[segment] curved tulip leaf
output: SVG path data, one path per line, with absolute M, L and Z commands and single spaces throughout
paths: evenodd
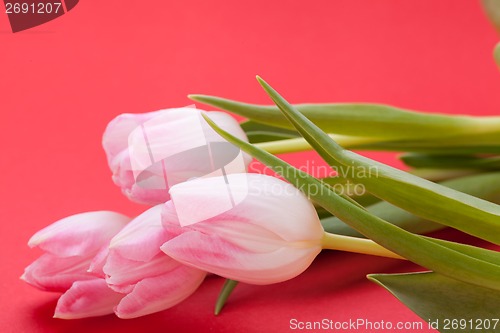
M 410 232 L 418 234 L 426 234 L 444 228 L 443 225 L 431 222 L 410 213 L 387 202 L 379 202 L 367 207 L 367 210 L 374 215 L 379 217 Z M 446 181 L 439 183 L 442 185 L 473 196 L 499 204 L 500 202 L 500 172 L 493 172 L 484 174 L 474 175 Z M 328 217 L 321 220 L 322 225 L 327 232 L 355 237 L 363 237 L 363 235 L 353 229 L 336 217 Z
M 498 66 L 500 67 L 500 43 L 498 43 L 495 48 L 494 51 L 494 58 L 497 65 Z
M 328 185 L 338 192 L 347 194 L 349 196 L 364 207 L 380 202 L 380 199 L 370 194 L 365 191 L 357 193 L 356 184 L 350 183 L 346 179 L 341 177 L 336 176 L 332 177 L 321 178 L 322 182 Z
M 483 7 L 490 20 L 498 31 L 500 32 L 500 1 L 496 0 L 482 0 Z
M 327 134 L 334 140 L 342 146 L 349 149 L 379 151 L 414 152 L 448 155 L 488 153 L 500 153 L 500 133 L 492 134 L 487 143 L 479 142 L 485 139 L 478 136 L 469 136 L 465 135 L 452 138 L 441 138 L 414 140 L 396 140 L 378 139 L 336 134 Z M 303 138 L 287 138 L 280 139 L 280 134 L 273 135 L 269 132 L 268 137 L 258 138 L 259 146 L 265 150 L 274 154 L 279 154 L 312 150 L 314 148 Z M 256 144 L 258 140 L 254 140 Z
M 228 141 L 234 144 L 274 170 L 318 204 L 322 206 L 353 228 L 382 246 L 422 266 L 454 279 L 500 291 L 500 266 L 497 259 L 500 257 L 500 253 L 483 249 L 468 247 L 453 243 L 435 240 L 408 232 L 384 220 L 377 217 L 340 196 L 319 180 L 281 160 L 277 157 L 235 137 L 222 130 L 212 121 L 204 115 L 205 119 L 215 131 Z
M 415 168 L 417 169 L 412 169 L 408 171 L 410 173 L 416 176 L 435 182 L 439 182 L 458 178 L 467 176 L 480 174 L 481 172 L 480 170 L 460 169 L 435 169 L 419 168 Z
M 474 246 L 433 238 L 425 236 L 421 236 L 422 238 L 439 245 L 445 246 L 446 248 L 451 249 L 466 255 L 472 258 L 475 258 L 482 261 L 494 264 L 498 267 L 500 267 L 500 252 L 489 250 Z M 500 286 L 497 287 L 500 288 Z
M 470 169 L 493 170 L 500 170 L 500 156 L 489 156 L 485 157 L 470 155 L 447 155 L 421 154 L 414 154 L 413 153 L 401 155 L 399 158 L 408 166 L 420 168 L 436 168 L 459 169 Z
M 240 125 L 245 132 L 248 138 L 250 143 L 269 142 L 293 138 L 301 136 L 295 131 L 267 125 L 259 123 L 252 121 L 246 121 L 240 124 Z
M 389 141 L 384 141 L 374 142 L 364 145 L 359 145 L 354 148 L 364 150 L 378 150 L 397 151 L 416 152 L 440 154 L 455 154 L 453 155 L 464 154 L 489 153 L 496 154 L 500 153 L 500 132 L 493 132 L 486 135 L 466 135 L 438 138 L 430 139 Z
M 430 114 L 406 110 L 389 106 L 377 104 L 296 104 L 297 110 L 326 132 L 345 135 L 383 139 L 417 139 L 421 141 L 424 135 L 426 139 L 435 138 L 451 137 L 450 142 L 455 142 L 455 136 L 471 135 L 467 142 L 473 144 L 472 140 L 475 135 L 485 135 L 489 142 L 494 141 L 500 144 L 500 117 L 481 117 L 435 114 Z M 201 95 L 188 95 L 192 100 L 220 108 L 247 118 L 253 121 L 277 127 L 294 130 L 293 126 L 280 112 L 276 106 L 266 106 L 249 104 L 211 96 Z M 428 142 L 432 146 L 432 139 Z
M 288 119 L 329 165 L 339 170 L 340 174 L 364 185 L 370 193 L 422 218 L 452 227 L 475 236 L 500 245 L 500 206 L 489 202 L 440 185 L 372 160 L 344 149 L 291 105 L 263 80 L 258 77 L 258 81 Z
M 423 319 L 433 328 L 441 332 L 500 332 L 499 314 L 500 300 L 500 292 L 455 280 L 433 272 L 426 272 L 422 273 L 400 274 L 368 274 L 368 279 L 382 286 Z

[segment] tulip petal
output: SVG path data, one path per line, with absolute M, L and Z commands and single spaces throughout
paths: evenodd
M 54 254 L 58 256 L 65 257 L 84 255 L 97 252 L 103 245 L 107 244 L 114 235 L 130 221 L 130 218 L 118 213 L 106 211 L 97 211 L 78 214 L 64 218 L 56 222 L 41 230 L 31 237 L 28 244 L 31 248 L 37 246 L 46 252 Z
M 166 190 L 173 185 L 191 178 L 206 176 L 223 167 L 231 165 L 229 172 L 246 172 L 246 164 L 238 148 L 226 141 L 207 124 L 202 117 L 202 111 L 189 108 L 173 109 L 156 116 L 135 129 L 130 134 L 128 140 L 128 149 L 130 156 L 131 166 L 138 186 L 156 190 Z M 247 139 L 244 133 L 234 118 L 226 114 L 218 112 L 214 114 L 212 112 L 206 114 L 219 120 L 221 126 L 241 137 Z M 236 163 L 239 158 L 241 163 Z
M 139 126 L 150 119 L 164 112 L 168 112 L 168 110 L 160 110 L 152 112 L 133 114 L 127 113 L 121 114 L 112 120 L 107 126 L 104 132 L 103 137 L 102 144 L 108 159 L 108 163 L 113 164 L 115 159 L 119 158 L 118 155 L 128 149 L 128 138 L 130 133 Z
M 314 208 L 304 195 L 290 184 L 273 177 L 254 174 L 232 174 L 222 178 L 199 179 L 174 186 L 170 191 L 172 200 L 164 205 L 162 213 L 163 224 L 173 237 L 161 247 L 162 251 L 182 263 L 235 280 L 256 284 L 264 284 L 280 282 L 294 277 L 303 272 L 321 250 L 321 242 L 324 232 Z
M 135 287 L 131 293 L 124 297 L 116 308 L 115 312 L 118 317 L 123 318 L 133 318 L 153 313 L 167 309 L 179 303 L 191 295 L 199 286 L 207 273 L 179 264 L 176 269 L 165 274 L 158 276 L 141 280 Z
M 25 269 L 24 273 L 21 279 L 33 286 L 42 290 L 49 291 L 54 291 L 65 292 L 76 281 L 94 279 L 92 275 L 86 272 L 91 260 L 87 257 L 76 256 L 70 257 L 60 257 L 50 254 L 44 254 Z
M 93 279 L 86 281 L 78 281 L 73 284 L 70 289 L 59 298 L 55 311 L 54 318 L 69 319 L 74 319 L 99 316 L 110 314 L 114 312 L 114 308 L 124 296 L 122 294 L 116 293 L 109 288 L 103 279 Z
M 290 279 L 302 273 L 321 251 L 321 245 L 300 247 L 290 247 L 285 243 L 281 246 L 277 246 L 273 249 L 268 248 L 268 252 L 258 252 L 242 248 L 222 238 L 217 233 L 202 233 L 195 231 L 189 231 L 165 243 L 160 249 L 176 260 L 187 265 L 231 279 L 252 284 L 268 284 L 280 282 Z
M 111 250 L 106 263 L 103 269 L 106 275 L 106 281 L 113 290 L 120 292 L 131 292 L 129 287 L 133 286 L 140 281 L 146 278 L 158 276 L 175 269 L 180 265 L 180 264 L 162 252 L 158 248 L 159 252 L 155 257 L 147 261 L 136 261 L 121 257 L 119 254 Z
M 313 206 L 301 192 L 290 184 L 274 177 L 258 174 L 229 174 L 221 181 L 222 177 L 216 177 L 187 182 L 173 186 L 170 191 L 173 206 L 165 205 L 163 215 L 168 216 L 176 215 L 181 218 L 192 210 L 198 216 L 203 216 L 204 211 L 221 212 L 215 216 L 207 218 L 196 224 L 196 228 L 203 228 L 225 221 L 233 221 L 258 226 L 261 230 L 266 229 L 288 242 L 321 239 L 324 232 Z M 178 225 L 178 220 L 170 221 L 165 217 L 163 221 L 164 225 Z M 176 209 L 176 213 L 168 212 L 169 209 Z M 229 197 L 237 199 L 229 201 Z
M 227 142 L 208 125 L 201 116 L 202 111 L 192 107 L 169 109 L 141 114 L 124 114 L 117 117 L 109 123 L 103 136 L 103 147 L 106 153 L 109 166 L 113 173 L 113 181 L 130 200 L 141 203 L 150 204 L 157 204 L 162 203 L 170 199 L 168 189 L 173 185 L 195 177 L 205 177 L 222 174 L 221 168 L 224 167 L 226 173 L 245 172 L 252 158 Z M 206 114 L 222 128 L 241 139 L 247 141 L 246 135 L 235 119 L 226 113 L 222 112 L 210 112 Z M 214 161 L 217 166 L 213 169 Z
M 149 209 L 137 217 L 119 232 L 110 242 L 110 249 L 124 258 L 139 261 L 148 261 L 161 252 L 159 248 L 168 238 L 168 233 L 162 226 L 161 217 L 162 205 L 158 205 Z
M 101 249 L 95 256 L 91 261 L 88 269 L 87 272 L 95 276 L 101 278 L 105 278 L 105 274 L 104 273 L 103 268 L 106 263 L 107 258 L 109 253 L 109 247 L 104 245 Z

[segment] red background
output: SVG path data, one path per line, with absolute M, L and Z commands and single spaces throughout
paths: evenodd
M 500 102 L 500 76 L 491 56 L 497 36 L 485 17 L 478 1 L 463 0 L 303 1 L 192 1 L 117 1 L 82 1 L 69 13 L 47 24 L 13 35 L 6 15 L 0 12 L 0 128 L 0 181 L 1 265 L 0 331 L 5 332 L 131 332 L 140 331 L 163 332 L 287 332 L 290 318 L 309 321 L 327 318 L 339 321 L 362 318 L 395 322 L 421 320 L 384 290 L 366 281 L 363 275 L 376 272 L 401 272 L 416 267 L 393 260 L 338 253 L 323 253 L 307 272 L 292 281 L 270 286 L 239 285 L 220 317 L 213 317 L 213 304 L 223 280 L 210 277 L 195 295 L 180 305 L 164 312 L 135 320 L 120 320 L 112 316 L 88 320 L 68 321 L 51 319 L 57 295 L 38 291 L 17 279 L 25 267 L 40 254 L 37 250 L 29 250 L 25 243 L 35 231 L 62 217 L 84 211 L 105 209 L 137 215 L 144 207 L 128 202 L 111 181 L 99 140 L 107 122 L 121 112 L 143 112 L 190 104 L 187 93 L 212 94 L 251 102 L 270 103 L 253 78 L 258 73 L 293 102 L 378 102 L 433 112 L 497 115 Z M 394 164 L 391 154 L 371 154 L 378 158 Z M 297 163 L 303 156 L 295 155 L 288 158 Z

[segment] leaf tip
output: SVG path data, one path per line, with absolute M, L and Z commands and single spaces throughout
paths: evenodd
M 188 94 L 187 97 L 192 100 L 194 101 L 201 102 L 202 102 L 205 96 L 206 95 L 194 94 Z
M 261 86 L 266 90 L 267 90 L 269 86 L 270 87 L 268 83 L 258 75 L 256 75 L 256 79 Z

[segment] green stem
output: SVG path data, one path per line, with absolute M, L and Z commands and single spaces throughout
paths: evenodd
M 405 260 L 406 259 L 390 251 L 369 239 L 359 238 L 340 235 L 333 234 L 325 232 L 321 242 L 323 249 L 336 250 L 364 254 L 386 257 L 391 258 L 401 259 Z
M 220 313 L 227 300 L 238 283 L 238 281 L 227 279 L 225 282 L 216 302 L 214 314 L 217 315 Z

